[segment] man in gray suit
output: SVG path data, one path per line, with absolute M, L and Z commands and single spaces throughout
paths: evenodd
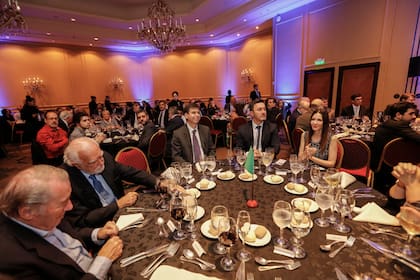
M 203 125 L 199 125 L 199 123 L 201 116 L 199 107 L 196 104 L 192 103 L 184 107 L 184 115 L 186 119 L 186 125 L 183 126 L 174 131 L 172 141 L 172 160 L 180 162 L 188 161 L 189 162 L 194 163 L 206 156 L 211 155 L 215 155 L 215 149 L 212 140 L 209 127 Z

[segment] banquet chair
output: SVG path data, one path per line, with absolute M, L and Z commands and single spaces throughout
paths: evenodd
M 290 146 L 290 150 L 293 154 L 293 150 L 294 150 L 290 134 L 288 126 L 285 120 L 283 118 L 282 123 L 282 128 L 284 132 L 285 136 L 289 146 Z
M 207 116 L 202 116 L 199 123 L 203 125 L 208 126 L 210 130 L 210 134 L 215 137 L 214 138 L 215 147 L 217 147 L 217 141 L 219 137 L 225 138 L 224 137 L 223 132 L 220 130 L 214 129 L 213 121 Z
M 353 175 L 359 178 L 363 178 L 368 186 L 371 186 L 372 172 L 370 166 L 371 152 L 369 147 L 366 143 L 359 139 L 347 138 L 343 138 L 338 141 L 343 148 L 344 152 L 341 165 L 340 170 Z
M 139 148 L 130 146 L 122 149 L 117 153 L 115 157 L 115 161 L 119 163 L 133 167 L 137 169 L 145 171 L 150 174 L 150 170 L 148 161 L 146 155 Z
M 236 136 L 236 132 L 239 128 L 242 125 L 247 123 L 248 121 L 245 117 L 241 116 L 237 116 L 239 117 L 235 118 L 231 121 L 232 133 L 230 139 L 230 143 L 229 143 L 231 148 L 233 147 L 232 145 L 234 144 L 233 137 Z
M 304 132 L 304 130 L 300 128 L 295 128 L 292 132 L 292 138 L 293 148 L 295 153 L 298 154 L 299 152 L 301 137 L 301 136 Z
M 374 172 L 379 172 L 384 165 L 392 168 L 400 162 L 409 162 L 416 165 L 420 162 L 420 156 L 419 158 L 420 150 L 420 146 L 415 142 L 410 140 L 406 140 L 400 137 L 395 139 L 394 139 L 386 144 L 382 152 L 380 160 L 377 168 Z
M 342 144 L 338 141 L 337 142 L 337 156 L 336 161 L 334 167 L 338 169 L 342 166 L 342 163 L 345 152 Z
M 152 164 L 157 162 L 158 164 L 159 170 L 161 167 L 160 163 L 161 164 L 162 162 L 165 169 L 167 168 L 164 158 L 166 147 L 167 140 L 165 131 L 160 130 L 155 133 L 152 136 L 149 142 L 147 157 L 151 165 L 153 166 Z

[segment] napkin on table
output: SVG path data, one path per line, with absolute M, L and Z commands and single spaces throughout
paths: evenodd
M 142 213 L 134 213 L 136 214 L 131 214 L 123 215 L 119 216 L 118 220 L 117 220 L 116 224 L 119 230 L 122 230 L 127 227 L 143 220 L 144 220 L 144 217 Z
M 389 214 L 374 202 L 370 202 L 366 204 L 361 208 L 361 213 L 357 215 L 357 216 L 352 219 L 355 221 L 364 222 L 368 222 L 381 224 L 394 226 L 398 226 L 400 225 L 398 220 L 396 217 Z
M 341 187 L 344 188 L 345 188 L 356 181 L 356 178 L 350 174 L 342 171 L 340 172 L 341 176 Z
M 166 265 L 160 265 L 155 271 L 152 275 L 150 279 L 151 280 L 169 280 L 167 279 L 176 280 L 222 280 L 219 278 L 206 276 L 198 273 L 194 273 L 183 269 L 181 269 Z

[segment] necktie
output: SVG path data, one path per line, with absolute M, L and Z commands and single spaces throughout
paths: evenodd
M 193 132 L 192 139 L 193 137 L 193 143 L 194 159 L 194 163 L 200 161 L 201 157 L 201 151 L 197 137 L 196 133 L 196 129 L 195 129 L 191 132 Z
M 259 126 L 256 126 L 257 132 L 257 138 L 256 149 L 260 150 L 261 130 L 261 125 L 257 125 Z
M 95 176 L 96 175 L 91 175 L 88 177 L 92 180 L 94 189 L 96 190 L 106 203 L 108 205 L 114 201 L 114 196 L 110 194 L 107 190 L 105 190 L 102 184 Z
M 86 272 L 89 268 L 92 262 L 92 258 L 87 251 L 83 246 L 79 240 L 73 238 L 69 235 L 56 228 L 44 237 L 47 241 L 63 252 L 71 258 Z

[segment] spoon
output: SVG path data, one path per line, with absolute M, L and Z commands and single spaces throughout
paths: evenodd
M 198 261 L 209 268 L 213 270 L 214 269 L 216 269 L 216 266 L 213 264 L 209 262 L 205 261 L 198 257 L 196 257 L 193 251 L 189 249 L 184 249 L 183 252 L 183 254 L 187 259 L 194 260 Z
M 183 262 L 187 262 L 192 263 L 197 265 L 203 270 L 210 270 L 212 269 L 208 266 L 200 262 L 195 260 L 189 259 L 183 256 L 181 256 L 180 259 Z
M 327 251 L 327 252 L 331 250 L 333 245 L 334 245 L 340 242 L 345 242 L 343 241 L 335 240 L 337 241 L 334 241 L 328 244 L 322 244 L 320 245 L 320 249 L 323 251 Z
M 261 256 L 256 256 L 255 259 L 256 262 L 261 265 L 267 265 L 269 263 L 273 263 L 288 264 L 292 264 L 295 262 L 292 260 L 268 260 Z
M 156 222 L 159 227 L 160 227 L 159 234 L 160 237 L 165 237 L 166 239 L 169 235 L 165 228 L 164 227 L 165 221 L 162 217 L 158 217 L 157 222 Z

